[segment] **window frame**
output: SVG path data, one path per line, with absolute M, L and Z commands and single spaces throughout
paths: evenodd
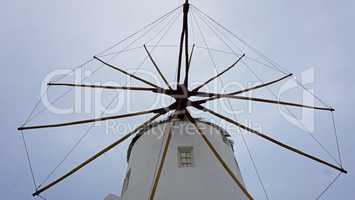
M 181 168 L 185 168 L 194 167 L 194 159 L 193 146 L 179 146 L 177 149 L 177 155 L 178 167 Z

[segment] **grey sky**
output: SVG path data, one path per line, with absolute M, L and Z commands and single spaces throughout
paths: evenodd
M 40 87 L 46 75 L 56 69 L 70 68 L 77 65 L 171 9 L 179 5 L 180 1 L 50 1 L 40 0 L 36 1 L 4 0 L 0 9 L 1 28 L 0 33 L 0 63 L 3 71 L 0 81 L 3 91 L 0 99 L 2 116 L 0 121 L 2 129 L 0 136 L 1 163 L 0 168 L 0 189 L 1 199 L 30 199 L 33 188 L 21 138 L 16 129 L 24 121 L 39 97 Z M 344 166 L 350 173 L 341 176 L 335 185 L 325 194 L 324 199 L 350 199 L 355 196 L 353 171 L 355 170 L 354 126 L 353 119 L 355 97 L 353 59 L 355 51 L 353 36 L 355 32 L 353 25 L 355 2 L 350 0 L 338 1 L 332 0 L 266 1 L 248 0 L 232 1 L 228 0 L 206 1 L 193 0 L 192 3 L 208 13 L 251 44 L 282 65 L 286 70 L 299 74 L 310 68 L 314 68 L 315 80 L 313 86 L 315 93 L 328 103 L 336 108 L 335 114 L 344 158 Z M 285 151 L 277 153 L 279 149 L 251 136 L 247 137 L 271 199 L 313 199 L 337 173 Z M 119 194 L 126 166 L 125 161 L 127 143 L 93 163 L 79 173 L 44 194 L 49 199 L 102 199 L 108 193 Z M 28 138 L 37 179 L 42 180 L 66 153 L 87 127 L 81 127 L 33 132 Z M 104 133 L 105 129 L 94 128 L 93 132 L 55 175 L 58 176 L 99 149 L 113 141 L 118 135 Z M 259 199 L 264 198 L 245 150 L 237 135 L 236 138 L 237 157 L 249 190 Z M 287 130 L 291 133 L 299 131 L 279 115 L 277 107 L 273 107 L 275 114 L 268 113 L 265 107 L 256 107 L 263 113 L 251 115 L 258 122 L 264 122 L 263 128 L 269 132 L 280 130 Z M 310 145 L 301 137 L 297 139 L 284 133 L 275 133 L 278 137 L 311 151 Z M 326 117 L 317 115 L 315 127 L 316 133 L 324 131 L 331 135 L 330 121 L 323 121 Z M 209 73 L 195 65 L 191 76 L 195 76 L 197 80 L 208 78 Z M 114 75 L 108 70 L 95 77 L 97 81 L 116 80 Z M 133 101 L 140 105 L 132 109 L 144 109 L 144 98 Z M 127 124 L 134 124 L 141 122 L 144 118 L 121 121 Z M 278 76 L 260 71 L 267 81 Z M 334 138 L 320 134 L 319 139 L 326 143 Z M 156 59 L 165 64 L 163 53 L 156 52 Z M 172 77 L 176 69 L 165 67 L 164 71 Z M 225 77 L 225 83 L 237 77 L 236 72 Z M 67 116 L 59 116 L 58 120 L 68 120 Z M 176 59 L 175 55 L 168 55 L 165 59 L 171 58 Z M 48 120 L 45 115 L 37 121 Z M 235 58 L 230 57 L 226 64 Z M 174 36 L 173 32 L 169 39 Z

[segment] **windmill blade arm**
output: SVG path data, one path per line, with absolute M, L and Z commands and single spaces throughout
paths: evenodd
M 155 88 L 137 87 L 116 86 L 104 85 L 94 85 L 80 84 L 62 83 L 49 83 L 46 85 L 51 86 L 59 86 L 76 87 L 100 89 L 106 89 L 121 90 L 125 90 L 142 91 L 150 91 L 154 92 L 159 91 Z
M 238 91 L 230 93 L 228 93 L 228 95 L 232 95 L 241 94 L 250 91 L 265 87 L 269 85 L 274 84 L 287 78 L 293 75 L 294 74 L 290 74 L 273 81 L 272 81 L 259 85 L 253 87 Z M 197 101 L 195 101 L 196 104 L 200 104 L 207 103 L 207 102 L 219 99 L 221 97 L 212 97 L 210 98 Z
M 180 38 L 180 44 L 178 62 L 177 77 L 176 81 L 176 85 L 179 85 L 180 84 L 181 70 L 182 58 L 183 44 L 185 33 L 185 27 L 184 29 L 185 23 L 183 23 L 183 27 L 182 32 Z M 185 16 L 184 17 L 185 19 Z
M 143 45 L 145 50 L 148 55 L 148 56 L 153 64 L 155 68 L 163 80 L 166 85 L 167 85 L 170 90 L 172 90 L 172 88 L 168 82 L 166 78 L 162 73 L 158 66 L 154 60 L 152 56 L 148 50 L 146 46 L 147 45 Z
M 104 154 L 112 149 L 121 143 L 134 134 L 139 130 L 143 128 L 150 123 L 165 113 L 159 113 L 154 116 L 136 128 L 131 132 L 122 137 L 118 140 L 113 143 L 100 151 L 85 161 L 80 164 L 64 175 L 54 181 L 43 187 L 38 189 L 31 195 L 36 196 L 37 196 L 41 194 L 43 192 L 49 189 L 57 184 L 75 173 L 79 170 L 87 165 Z
M 191 115 L 188 111 L 189 110 L 185 109 L 185 114 L 188 120 L 194 125 L 198 132 L 202 137 L 204 141 L 212 152 L 213 154 L 227 172 L 229 175 L 234 181 L 245 195 L 247 196 L 249 200 L 253 200 L 253 198 L 251 195 L 229 167 L 228 166 L 219 154 L 213 145 L 205 135 L 198 125 L 196 121 Z
M 156 109 L 153 109 L 145 111 L 131 113 L 120 115 L 111 116 L 98 118 L 83 120 L 69 122 L 63 123 L 54 124 L 40 125 L 24 127 L 19 127 L 18 130 L 40 129 L 45 128 L 49 128 L 60 127 L 76 125 L 90 123 L 109 120 L 118 119 L 136 116 L 143 115 L 151 113 L 164 113 L 170 110 L 171 109 L 170 106 L 168 107 Z
M 174 91 L 169 89 L 157 88 L 138 87 L 134 87 L 118 86 L 100 85 L 90 85 L 80 84 L 62 83 L 49 83 L 46 85 L 51 86 L 57 86 L 76 87 L 88 88 L 99 89 L 103 89 L 122 90 L 141 91 L 150 91 L 156 93 L 170 95 L 170 96 L 174 94 Z
M 166 141 L 164 144 L 163 149 L 162 156 L 160 159 L 159 164 L 157 170 L 156 176 L 154 178 L 152 188 L 150 192 L 149 199 L 150 200 L 154 200 L 154 199 L 159 182 L 162 170 L 163 169 L 166 158 L 167 153 L 169 148 L 172 136 L 172 128 L 174 127 L 176 120 L 176 118 L 177 116 L 175 112 L 174 115 L 172 119 L 172 124 L 171 124 L 167 133 L 168 134 L 167 137 Z
M 266 135 L 248 127 L 240 123 L 211 110 L 205 107 L 199 105 L 194 107 L 202 111 L 207 112 L 215 116 L 235 125 L 240 128 L 245 130 L 260 137 L 283 148 L 303 156 L 317 162 L 322 164 L 339 171 L 343 173 L 347 173 L 347 171 L 341 167 L 335 165 L 321 159 L 312 155 L 306 153 L 300 150 L 283 143 Z
M 185 78 L 184 82 L 185 88 L 189 88 L 188 87 L 189 73 L 191 62 L 195 47 L 195 44 L 193 44 L 189 59 L 187 68 L 185 72 Z
M 210 82 L 219 77 L 234 67 L 245 55 L 244 53 L 242 56 L 238 58 L 236 62 L 235 62 L 230 66 L 221 72 L 216 75 L 217 76 L 212 77 L 205 82 L 191 91 L 196 92 L 200 89 L 206 85 Z
M 293 75 L 292 73 L 290 74 L 289 74 L 276 80 L 272 81 L 262 84 L 249 88 L 242 90 L 231 93 L 228 94 L 230 95 L 235 95 L 240 94 L 251 91 L 271 85 L 283 80 Z
M 289 102 L 274 100 L 260 98 L 248 97 L 242 96 L 238 96 L 227 94 L 212 93 L 204 92 L 190 92 L 190 95 L 193 96 L 207 97 L 224 98 L 228 98 L 244 100 L 259 102 L 266 103 L 282 105 L 290 106 L 307 108 L 312 109 L 318 110 L 335 111 L 335 109 L 333 108 L 322 107 L 318 107 L 300 104 Z M 204 102 L 207 100 L 202 100 L 199 102 Z
M 125 71 L 117 67 L 106 62 L 102 60 L 96 56 L 92 57 L 97 60 L 107 66 L 118 71 L 135 79 L 142 82 L 155 88 L 159 88 L 159 86 L 155 85 L 156 84 L 150 82 L 135 75 Z

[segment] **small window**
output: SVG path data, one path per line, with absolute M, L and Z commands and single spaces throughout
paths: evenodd
M 131 171 L 130 169 L 129 169 L 124 180 L 124 181 L 122 189 L 122 193 L 124 193 L 128 188 L 129 182 Z
M 184 146 L 182 147 L 178 147 L 178 163 L 179 167 L 184 167 L 182 168 L 188 167 L 192 167 L 193 165 L 193 147 L 189 146 Z

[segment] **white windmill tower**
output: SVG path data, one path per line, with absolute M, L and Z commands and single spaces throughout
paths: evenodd
M 233 146 L 232 141 L 229 140 L 229 134 L 218 126 L 207 122 L 199 121 L 196 122 L 200 130 L 203 130 L 204 136 L 207 140 L 202 139 L 200 134 L 194 125 L 187 119 L 170 119 L 150 125 L 148 128 L 143 130 L 135 137 L 130 145 L 128 152 L 128 167 L 127 174 L 124 180 L 121 196 L 121 200 L 142 199 L 167 199 L 171 200 L 186 199 L 200 199 L 211 200 L 220 198 L 242 200 L 247 199 L 244 193 L 234 183 L 220 163 L 219 159 L 223 160 L 223 164 L 226 165 L 236 179 L 244 186 L 238 165 L 234 157 Z M 213 145 L 212 150 L 208 145 Z
M 62 176 L 44 186 L 36 187 L 33 196 L 37 196 L 74 174 L 79 170 L 132 136 L 136 135 L 130 145 L 128 152 L 128 169 L 123 185 L 121 198 L 110 195 L 106 199 L 134 200 L 141 199 L 157 199 L 164 200 L 193 199 L 210 200 L 221 199 L 252 200 L 253 196 L 246 189 L 237 162 L 234 157 L 233 144 L 228 138 L 229 134 L 218 126 L 192 117 L 188 109 L 192 107 L 203 112 L 208 113 L 256 136 L 287 150 L 336 170 L 342 173 L 348 173 L 341 164 L 336 165 L 281 142 L 265 134 L 253 129 L 204 106 L 206 102 L 225 98 L 296 107 L 334 112 L 334 109 L 328 106 L 318 107 L 270 99 L 238 96 L 243 93 L 265 87 L 283 80 L 291 76 L 293 74 L 285 74 L 281 78 L 242 90 L 226 94 L 204 92 L 199 90 L 234 67 L 244 58 L 246 54 L 240 54 L 234 63 L 196 88 L 189 90 L 189 68 L 195 45 L 189 54 L 189 47 L 188 14 L 190 7 L 188 0 L 184 4 L 167 14 L 171 13 L 183 7 L 183 23 L 180 41 L 176 88 L 172 87 L 162 73 L 146 47 L 144 46 L 147 53 L 167 88 L 163 88 L 153 83 L 126 71 L 103 60 L 103 55 L 94 56 L 94 60 L 98 61 L 108 67 L 145 84 L 151 87 L 128 87 L 105 85 L 93 85 L 62 83 L 49 83 L 48 86 L 63 86 L 87 88 L 97 88 L 113 90 L 130 90 L 150 92 L 166 95 L 175 99 L 175 102 L 168 106 L 144 111 L 62 123 L 30 126 L 24 125 L 17 130 L 39 129 L 70 126 L 150 114 L 155 114 L 151 118 L 107 147 L 103 149 Z M 185 80 L 181 81 L 181 69 L 183 61 L 183 53 L 185 53 Z M 158 118 L 168 113 L 172 113 L 168 119 L 160 122 L 153 122 Z M 202 100 L 190 100 L 189 97 L 202 97 Z M 206 15 L 210 20 L 225 29 L 225 28 Z M 198 8 L 193 7 L 204 15 Z

